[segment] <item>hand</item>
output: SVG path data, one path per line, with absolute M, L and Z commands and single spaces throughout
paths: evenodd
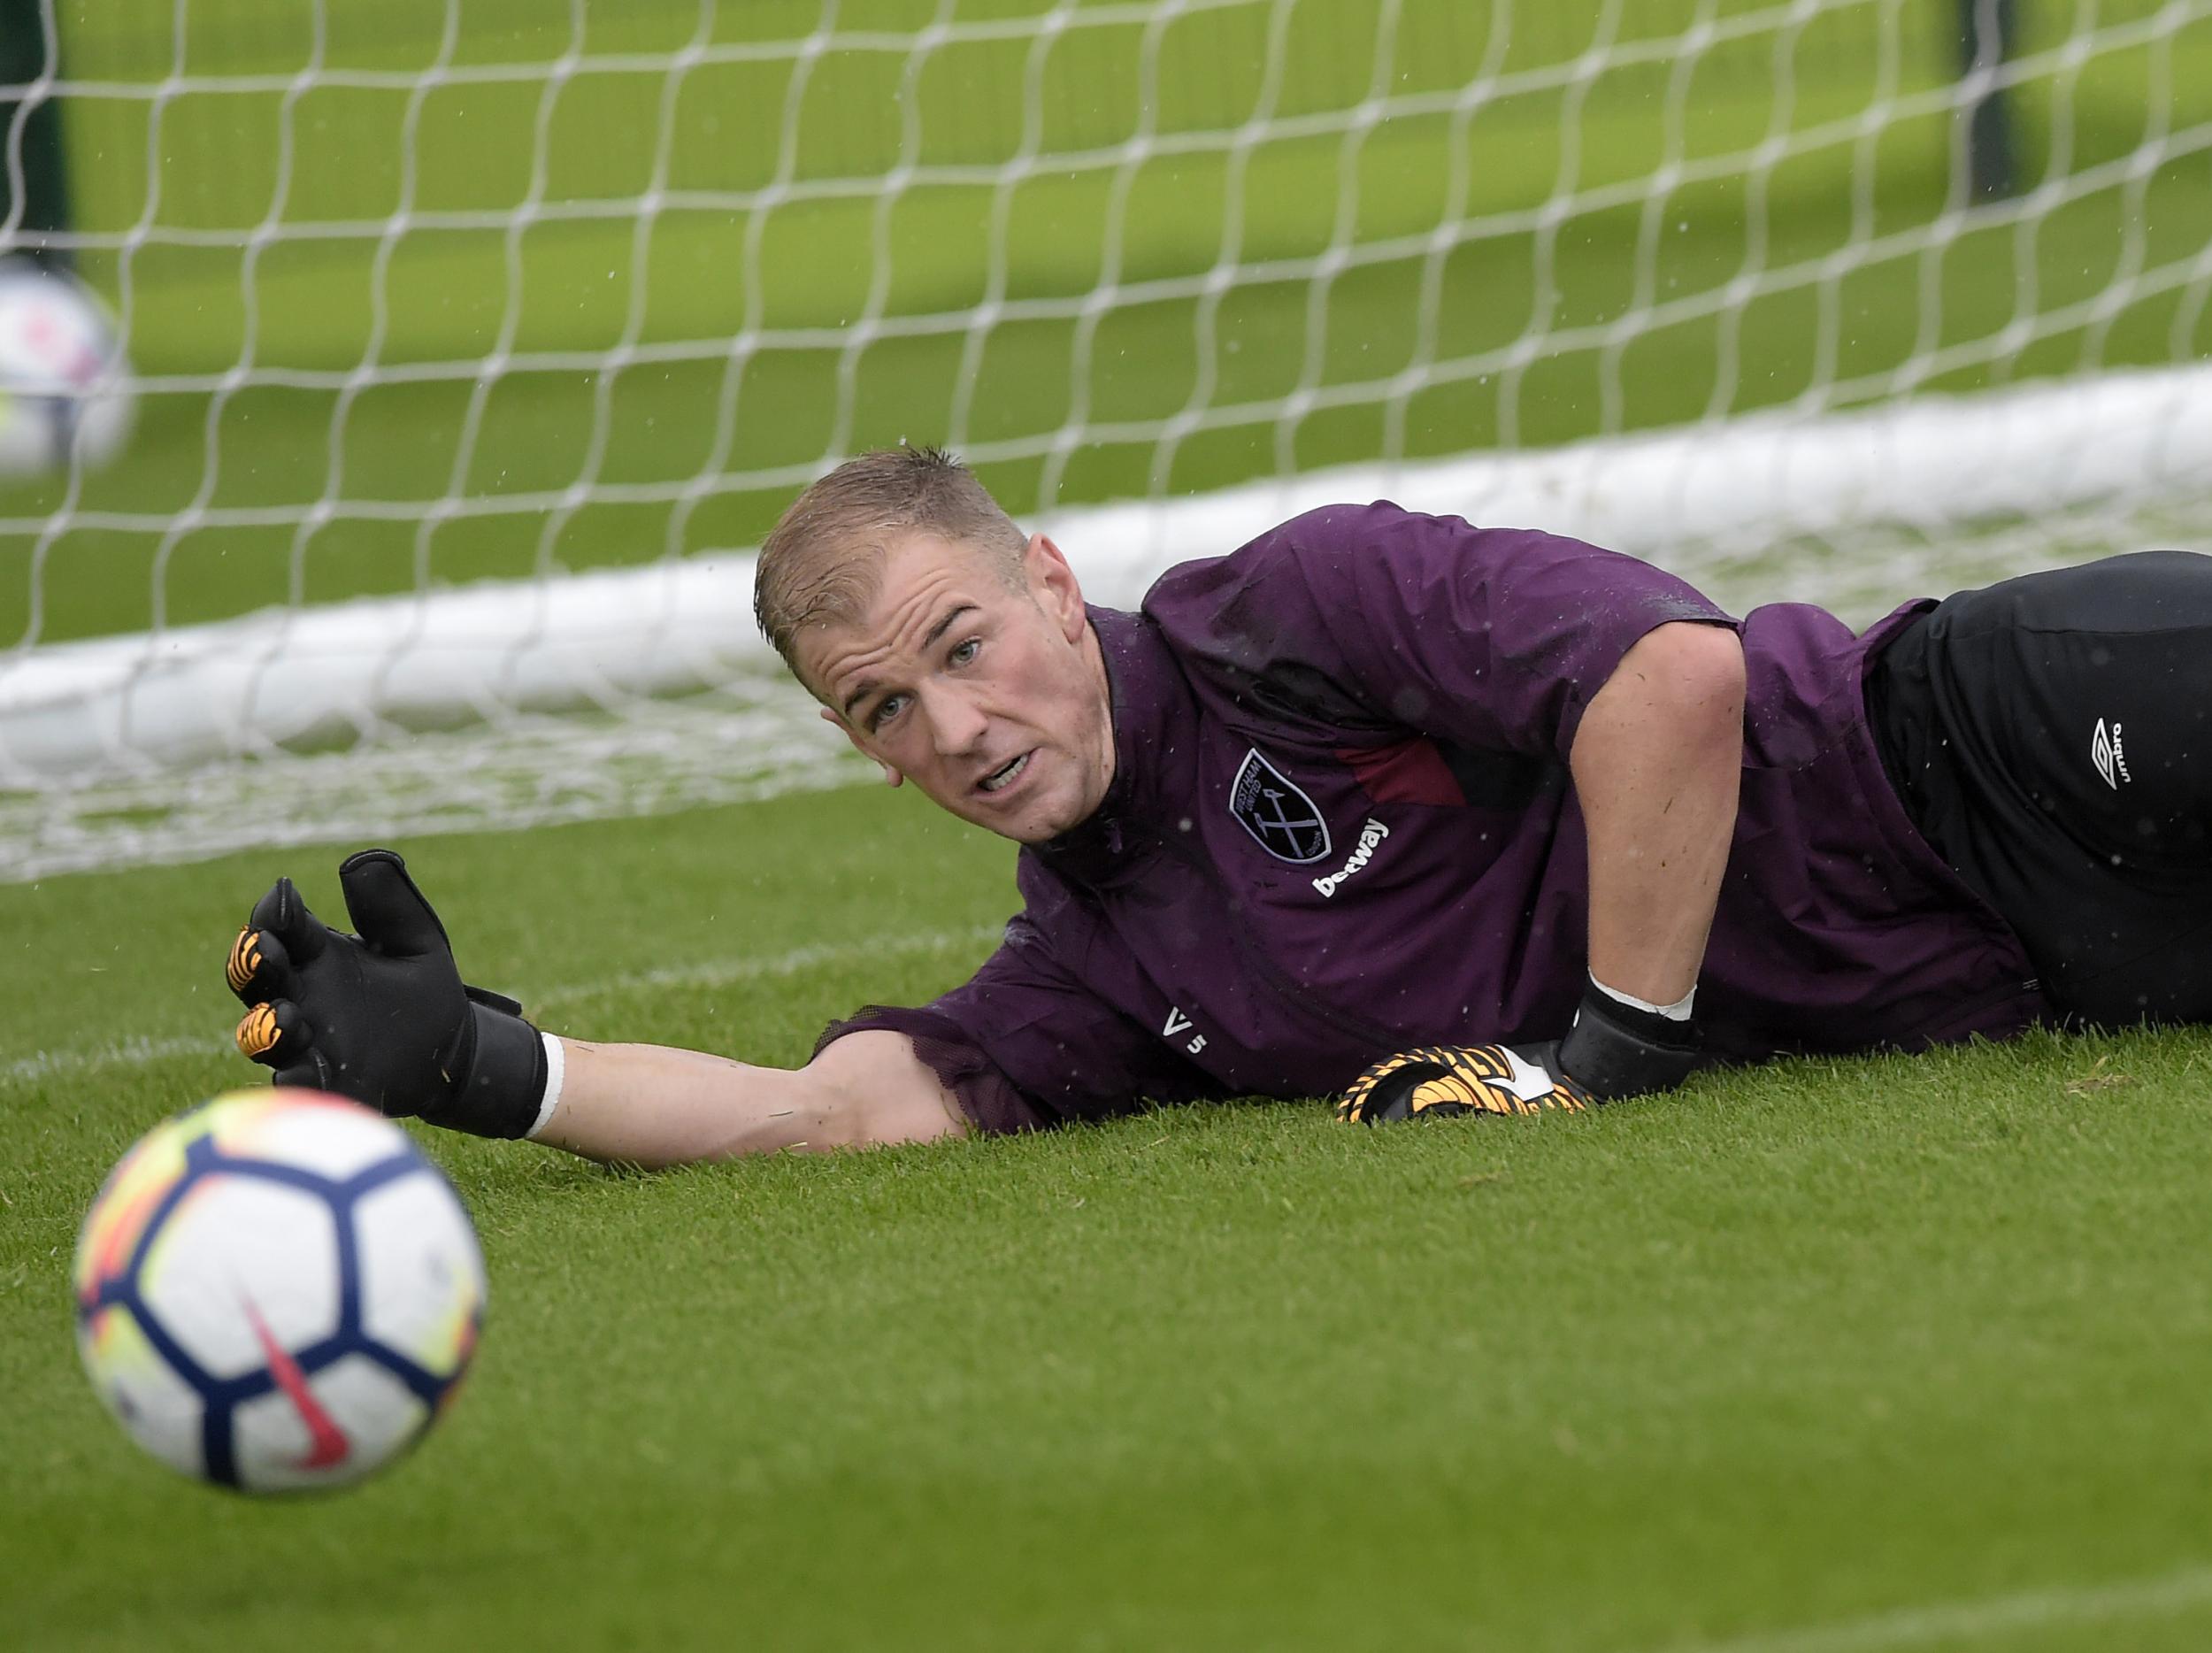
M 1398 1053 L 1366 1070 L 1348 1088 L 1336 1108 L 1337 1119 L 1347 1122 L 1371 1124 L 1404 1119 L 1452 1117 L 1473 1113 L 1531 1114 L 1551 1110 L 1573 1112 L 1587 1110 L 1593 1099 L 1578 1083 L 1556 1072 L 1556 1043 L 1519 1048 L 1494 1044 L 1479 1046 L 1430 1046 Z
M 340 865 L 340 883 L 357 935 L 332 930 L 309 911 L 288 879 L 280 879 L 255 905 L 228 957 L 226 980 L 250 1009 L 235 1033 L 241 1052 L 274 1071 L 274 1083 L 334 1091 L 396 1117 L 419 1116 L 427 1122 L 493 1136 L 520 1136 L 534 1125 L 549 1069 L 542 1040 L 514 1002 L 462 984 L 443 926 L 393 851 L 375 848 L 351 856 Z

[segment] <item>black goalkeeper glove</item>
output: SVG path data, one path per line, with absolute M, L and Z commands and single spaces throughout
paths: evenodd
M 1535 1045 L 1431 1046 L 1400 1052 L 1366 1070 L 1347 1089 L 1336 1108 L 1337 1118 L 1348 1122 L 1372 1124 L 1409 1119 L 1584 1111 L 1596 1103 L 1671 1088 L 1700 1065 L 1701 1052 L 1692 1026 L 1621 1003 L 1592 982 L 1567 1037 Z
M 340 866 L 340 883 L 357 935 L 332 930 L 309 911 L 289 879 L 280 879 L 257 903 L 231 950 L 226 971 L 228 986 L 250 1009 L 237 1027 L 241 1052 L 274 1071 L 273 1083 L 329 1091 L 362 1102 L 391 1117 L 419 1116 L 428 1123 L 490 1137 L 520 1137 L 534 1125 L 549 1075 L 543 1040 L 512 1000 L 462 984 L 442 924 L 408 875 L 398 854 L 373 848 L 349 857 Z

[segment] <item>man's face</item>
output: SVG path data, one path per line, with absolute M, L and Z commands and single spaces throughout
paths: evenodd
M 1097 808 L 1113 775 L 1114 754 L 1110 700 L 1103 666 L 1072 571 L 1049 539 L 1033 535 L 1023 554 L 1023 589 L 1010 589 L 998 568 L 970 546 L 915 533 L 889 546 L 874 599 L 856 619 L 810 631 L 795 645 L 803 676 L 857 750 L 883 766 L 892 785 L 910 777 L 933 801 L 963 819 L 1021 842 L 1041 842 L 1080 823 Z

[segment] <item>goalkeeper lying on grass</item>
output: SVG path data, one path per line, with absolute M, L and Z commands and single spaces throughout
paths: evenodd
M 641 1164 L 1019 1130 L 1175 1099 L 1339 1092 L 1347 1119 L 1563 1109 L 1675 1086 L 1702 1063 L 2007 1036 L 2038 1020 L 2101 1026 L 2212 1018 L 2212 557 L 2154 552 L 1904 607 L 1862 636 L 1814 607 L 1774 604 L 1734 621 L 1682 581 L 1636 560 L 1534 531 L 1479 529 L 1381 504 L 1318 510 L 1158 580 L 1138 615 L 1087 607 L 1060 550 L 1017 528 L 968 473 L 938 452 L 899 450 L 850 461 L 796 501 L 762 550 L 756 606 L 770 640 L 859 751 L 954 814 L 1018 842 L 1022 911 L 973 979 L 923 1009 L 870 1008 L 831 1027 L 803 1070 L 540 1034 L 510 1002 L 463 986 L 440 922 L 390 851 L 355 855 L 340 874 L 357 938 L 324 927 L 282 880 L 257 903 L 229 961 L 243 1049 L 278 1075 L 450 1127 Z

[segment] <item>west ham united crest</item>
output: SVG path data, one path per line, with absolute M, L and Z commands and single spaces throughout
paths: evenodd
M 1310 796 L 1254 748 L 1248 753 L 1232 786 L 1230 812 L 1271 855 L 1288 863 L 1305 864 L 1328 856 L 1332 843 L 1328 828 Z

